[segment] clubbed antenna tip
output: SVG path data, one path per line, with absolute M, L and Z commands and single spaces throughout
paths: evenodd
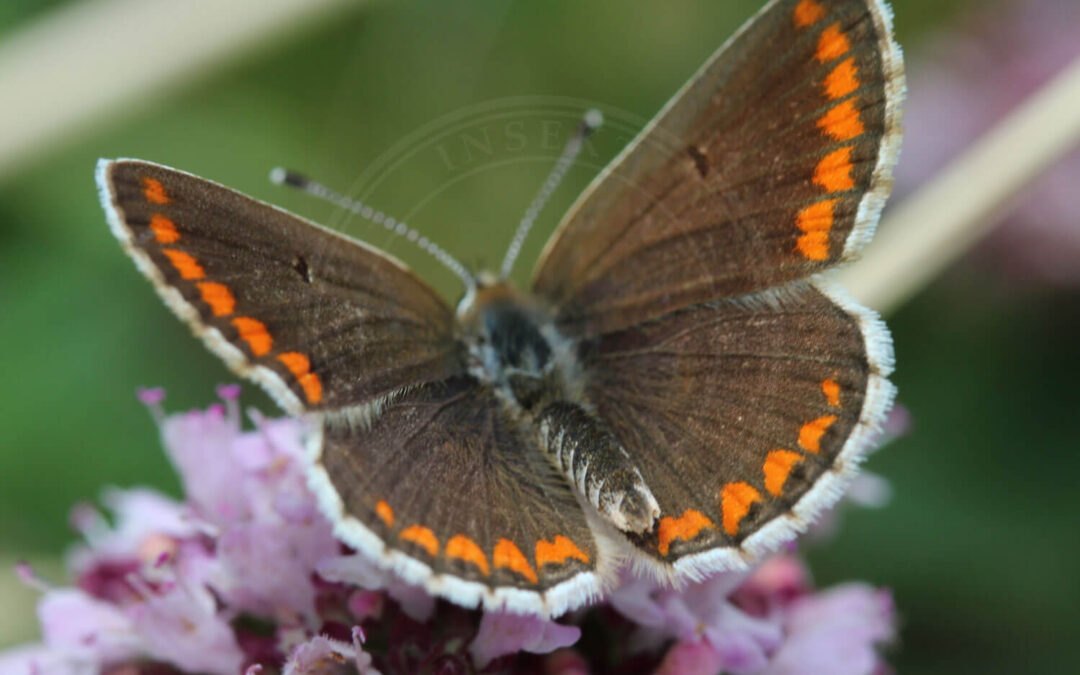
M 587 136 L 601 127 L 604 121 L 603 114 L 599 109 L 589 109 L 586 113 L 583 119 L 584 132 Z
M 310 182 L 307 177 L 297 172 L 281 167 L 276 167 L 270 171 L 270 178 L 271 182 L 281 185 L 286 185 L 304 190 L 306 189 Z

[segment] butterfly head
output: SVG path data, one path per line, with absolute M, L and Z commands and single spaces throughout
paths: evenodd
M 465 294 L 458 303 L 456 310 L 457 319 L 464 324 L 475 314 L 478 308 L 493 301 L 497 298 L 510 296 L 518 293 L 511 283 L 488 271 L 480 271 L 473 276 L 471 282 L 467 286 Z

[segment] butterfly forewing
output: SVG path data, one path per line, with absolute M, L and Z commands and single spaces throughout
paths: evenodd
M 771 3 L 714 56 L 633 143 L 590 187 L 563 221 L 539 262 L 533 286 L 556 306 L 564 331 L 589 335 L 633 325 L 695 303 L 754 292 L 805 277 L 853 256 L 870 237 L 889 183 L 899 138 L 898 107 L 903 87 L 900 54 L 890 35 L 888 8 L 876 0 L 778 0 Z
M 442 379 L 462 371 L 460 348 L 452 338 L 452 313 L 435 292 L 397 261 L 345 237 L 205 179 L 142 161 L 102 161 L 98 168 L 103 201 L 114 232 L 169 305 L 231 368 L 260 381 L 288 411 L 321 410 L 359 405 L 404 387 Z

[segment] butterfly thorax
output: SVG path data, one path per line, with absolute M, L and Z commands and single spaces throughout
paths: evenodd
M 470 375 L 492 387 L 505 406 L 508 413 L 529 428 L 544 453 L 584 499 L 622 531 L 639 533 L 651 531 L 660 512 L 657 502 L 624 448 L 595 414 L 580 389 L 581 378 L 573 341 L 560 334 L 549 312 L 504 281 L 489 281 L 482 276 L 479 286 L 459 305 L 458 316 L 462 338 L 467 348 Z
M 492 386 L 500 397 L 512 406 L 531 411 L 546 400 L 560 397 L 564 386 L 563 369 L 556 366 L 556 350 L 565 351 L 569 343 L 557 334 L 549 317 L 504 281 L 488 285 L 481 285 L 473 296 L 465 300 L 459 310 L 463 339 L 468 349 L 470 374 Z

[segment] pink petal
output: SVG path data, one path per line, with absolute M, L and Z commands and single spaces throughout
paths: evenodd
M 803 598 L 794 606 L 788 621 L 789 634 L 763 675 L 785 675 L 798 673 L 808 675 L 869 675 L 875 672 L 880 660 L 875 647 L 893 637 L 895 620 L 891 599 L 888 593 L 865 585 L 852 583 L 840 586 L 820 594 Z
M 655 672 L 655 675 L 719 675 L 723 666 L 723 660 L 710 644 L 704 641 L 678 642 L 669 650 Z
M 479 631 L 469 648 L 470 653 L 477 667 L 482 669 L 495 658 L 521 651 L 541 654 L 574 644 L 580 637 L 580 629 L 574 626 L 567 626 L 533 616 L 515 614 L 500 612 L 485 612 L 481 620 Z
M 73 589 L 59 589 L 45 593 L 38 605 L 38 614 L 45 644 L 50 648 L 74 658 L 98 664 L 121 661 L 134 658 L 145 653 L 145 645 L 137 634 L 135 625 L 119 608 L 94 598 L 81 590 Z

